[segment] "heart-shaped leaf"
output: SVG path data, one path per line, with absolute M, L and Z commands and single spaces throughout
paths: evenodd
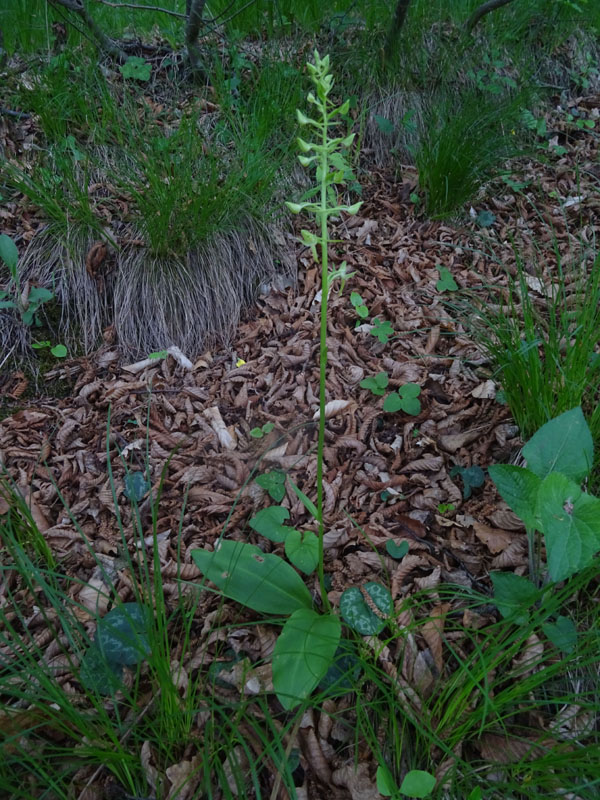
M 285 520 L 289 519 L 290 513 L 286 508 L 279 506 L 271 506 L 267 508 L 260 510 L 248 523 L 251 528 L 272 541 L 278 543 L 284 541 L 290 529 L 283 524 Z
M 122 684 L 123 667 L 122 663 L 111 662 L 104 655 L 95 641 L 86 651 L 80 663 L 79 672 L 79 679 L 86 689 L 101 695 L 114 695 L 120 688 Z
M 386 550 L 389 555 L 393 558 L 397 560 L 401 560 L 409 551 L 409 543 L 406 541 L 402 541 L 399 546 L 392 540 L 388 540 L 386 543 Z
M 301 532 L 292 528 L 286 537 L 284 546 L 286 555 L 290 562 L 298 569 L 307 574 L 311 574 L 316 568 L 319 562 L 319 541 L 317 536 L 311 532 Z
M 150 484 L 147 480 L 144 473 L 140 471 L 126 474 L 124 482 L 125 486 L 123 493 L 127 498 L 136 502 L 140 502 L 150 488 Z
M 385 626 L 393 608 L 392 598 L 388 590 L 380 584 L 373 582 L 369 582 L 362 588 L 369 597 L 368 601 L 358 587 L 352 587 L 345 590 L 340 599 L 340 613 L 349 626 L 362 635 L 370 635 L 379 633 Z M 377 609 L 378 613 L 373 611 L 372 606 Z
M 491 465 L 488 469 L 489 475 L 496 486 L 501 496 L 509 506 L 525 524 L 526 528 L 533 530 L 539 528 L 539 523 L 536 518 L 535 511 L 537 500 L 537 495 L 541 481 L 534 473 L 526 469 L 512 465 Z
M 458 285 L 454 279 L 450 271 L 446 267 L 439 266 L 437 269 L 440 275 L 440 279 L 436 282 L 436 289 L 441 292 L 448 291 L 455 291 L 458 289 Z
M 121 604 L 115 608 L 98 621 L 96 636 L 95 640 L 101 652 L 107 660 L 117 664 L 133 665 L 138 663 L 149 655 L 150 651 L 148 632 L 151 622 L 151 612 L 147 607 L 134 602 Z

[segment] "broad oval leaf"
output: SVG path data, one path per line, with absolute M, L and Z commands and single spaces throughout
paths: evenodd
M 307 574 L 311 574 L 316 568 L 319 562 L 319 539 L 315 534 L 309 531 L 303 533 L 297 530 L 293 529 L 288 532 L 285 542 L 285 553 L 290 562 L 298 569 Z
M 562 581 L 589 565 L 600 548 L 600 500 L 583 492 L 577 484 L 558 472 L 553 472 L 542 481 L 538 493 L 538 512 L 541 522 L 541 529 L 545 539 L 549 574 L 553 581 Z
M 0 234 L 0 259 L 2 259 L 9 269 L 11 273 L 14 273 L 18 262 L 18 250 L 13 240 L 7 234 Z
M 535 474 L 527 469 L 511 465 L 492 465 L 487 469 L 490 476 L 502 498 L 524 523 L 526 527 L 531 530 L 539 528 L 539 524 L 535 512 L 538 491 L 541 484 L 540 478 Z
M 395 392 L 388 395 L 385 399 L 383 405 L 383 411 L 393 413 L 400 410 L 403 406 L 403 402 L 399 395 Z
M 426 798 L 434 789 L 436 782 L 435 777 L 428 772 L 420 770 L 410 770 L 406 775 L 400 787 L 400 793 L 411 798 Z
M 527 462 L 527 468 L 542 479 L 552 472 L 558 472 L 580 483 L 590 472 L 593 464 L 594 446 L 589 427 L 584 417 L 581 407 L 576 407 L 549 421 L 539 429 L 523 448 L 522 453 Z
M 132 665 L 138 663 L 148 656 L 151 650 L 147 633 L 151 622 L 151 612 L 147 607 L 134 602 L 120 604 L 98 621 L 96 636 L 95 640 L 100 651 L 108 661 L 118 664 Z
M 368 582 L 363 588 L 371 600 L 367 601 L 358 587 L 351 587 L 344 591 L 340 599 L 340 609 L 342 616 L 349 626 L 362 635 L 371 635 L 379 633 L 386 626 L 387 620 L 392 611 L 393 605 L 391 596 L 387 589 L 376 582 Z M 371 605 L 375 606 L 384 618 L 372 610 Z
M 150 488 L 150 484 L 147 480 L 144 473 L 139 471 L 125 475 L 125 487 L 123 493 L 129 499 L 138 502 L 143 498 Z
M 84 687 L 89 690 L 102 695 L 113 695 L 120 689 L 122 682 L 123 664 L 109 661 L 94 641 L 86 651 L 80 663 L 79 670 L 79 679 Z
M 577 628 L 571 619 L 561 615 L 556 620 L 556 622 L 550 622 L 542 624 L 542 630 L 547 637 L 557 648 L 566 653 L 573 652 L 577 642 Z
M 312 596 L 298 573 L 278 555 L 264 553 L 257 547 L 248 543 L 222 540 L 216 552 L 201 549 L 192 551 L 192 557 L 205 576 L 216 585 L 224 595 L 260 613 L 283 614 L 290 614 L 301 608 L 312 608 Z
M 535 585 L 526 578 L 509 572 L 492 572 L 490 576 L 494 589 L 494 603 L 500 613 L 504 618 L 513 619 L 516 624 L 523 625 L 527 623 L 530 609 L 539 597 L 539 592 Z
M 322 615 L 311 609 L 303 608 L 294 612 L 286 622 L 274 648 L 272 665 L 273 685 L 279 701 L 286 710 L 292 709 L 309 696 L 323 678 L 332 663 L 339 644 L 341 629 L 340 618 L 332 614 Z

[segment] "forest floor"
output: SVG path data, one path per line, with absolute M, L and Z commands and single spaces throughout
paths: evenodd
M 491 596 L 490 570 L 528 571 L 527 539 L 522 523 L 500 499 L 491 481 L 469 468 L 516 461 L 523 443 L 488 363 L 451 307 L 463 301 L 489 303 L 489 286 L 508 287 L 508 275 L 517 275 L 513 240 L 524 256 L 528 287 L 539 305 L 556 279 L 557 249 L 565 266 L 584 243 L 600 236 L 598 137 L 568 126 L 563 110 L 550 113 L 549 129 L 570 146 L 567 154 L 546 164 L 525 160 L 511 167 L 510 179 L 518 191 L 499 178 L 471 216 L 456 224 L 427 220 L 410 198 L 416 186 L 416 171 L 407 167 L 398 181 L 381 170 L 362 180 L 364 203 L 358 215 L 337 221 L 330 258 L 356 272 L 340 296 L 332 292 L 329 305 L 327 395 L 330 404 L 325 451 L 325 570 L 331 582 L 330 600 L 335 609 L 344 588 L 371 580 L 388 581 L 396 608 L 406 608 L 407 597 L 426 589 L 432 591 L 428 615 L 438 621 L 410 640 L 411 654 L 403 660 L 402 681 L 425 697 L 455 669 L 445 633 L 458 622 L 473 632 L 498 619 L 492 603 L 477 613 L 436 597 L 435 586 L 452 583 Z M 85 587 L 98 578 L 97 558 L 115 578 L 115 588 L 122 600 L 134 600 L 131 576 L 121 568 L 122 544 L 108 469 L 110 463 L 127 546 L 136 549 L 133 510 L 124 492 L 126 472 L 146 472 L 158 501 L 157 533 L 162 583 L 168 603 L 178 603 L 181 578 L 189 586 L 203 577 L 190 556 L 195 548 L 212 546 L 227 524 L 226 537 L 266 545 L 247 525 L 249 518 L 270 499 L 251 478 L 253 471 L 282 470 L 311 498 L 315 500 L 318 391 L 319 271 L 308 250 L 298 247 L 298 285 L 267 289 L 245 316 L 230 346 L 210 349 L 189 363 L 177 356 L 131 364 L 123 359 L 111 328 L 105 329 L 103 346 L 87 357 L 70 358 L 47 371 L 44 380 L 63 389 L 57 397 L 33 388 L 22 370 L 5 370 L 0 382 L 5 417 L 0 424 L 0 462 L 26 498 L 35 521 L 67 578 L 74 578 L 72 599 L 94 613 L 99 599 Z M 379 798 L 368 753 L 322 723 L 317 712 L 306 714 L 297 732 L 304 770 L 304 797 Z M 255 664 L 269 659 L 275 636 L 269 626 L 252 624 L 256 615 L 205 591 L 198 605 L 183 667 L 189 675 L 222 657 L 222 641 Z M 384 372 L 389 375 L 388 392 L 411 382 L 421 386 L 419 414 L 384 413 L 381 397 L 359 386 L 362 379 Z M 510 721 L 502 734 L 488 733 L 465 745 L 463 756 L 503 765 L 524 739 L 511 737 Z M 16 202 L 2 212 L 2 231 L 29 236 L 41 224 Z M 289 487 L 283 500 L 295 528 L 314 531 L 316 525 Z M 525 662 L 534 648 L 538 665 L 555 656 L 549 642 L 524 640 L 514 663 Z M 218 691 L 233 701 L 248 689 L 252 672 L 236 672 Z M 540 714 L 527 720 L 531 743 L 546 736 L 557 720 Z M 600 96 L 573 98 L 570 104 L 599 119 Z M 145 492 L 138 508 L 144 532 L 152 534 L 152 504 Z M 386 554 L 386 542 L 408 543 L 409 553 L 399 563 Z M 30 596 L 22 613 L 32 616 L 31 631 L 45 624 Z M 0 118 L 0 136 L 18 136 L 19 122 Z M 84 797 L 101 797 L 107 775 L 99 774 Z M 369 316 L 359 320 L 349 293 L 359 292 Z M 81 689 L 67 668 L 57 678 L 76 695 Z M 392 641 L 378 659 L 395 663 L 399 644 Z M 263 693 L 271 692 L 268 672 L 261 666 L 256 673 Z M 357 759 L 362 782 L 360 791 L 346 767 Z M 249 433 L 267 422 L 274 428 L 261 439 Z M 492 212 L 483 228 L 474 217 L 483 210 Z M 306 580 L 312 593 L 319 594 L 314 575 Z M 218 621 L 220 635 L 212 637 L 210 621 Z M 80 790 L 90 775 L 77 776 Z M 329 706 L 331 717 L 344 710 Z

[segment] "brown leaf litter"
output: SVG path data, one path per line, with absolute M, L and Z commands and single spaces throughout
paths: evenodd
M 527 546 L 520 521 L 501 503 L 489 481 L 466 502 L 449 469 L 511 460 L 522 446 L 508 409 L 494 400 L 497 387 L 482 356 L 459 322 L 450 315 L 436 286 L 439 265 L 448 268 L 461 288 L 477 291 L 484 282 L 506 287 L 505 269 L 516 272 L 510 236 L 518 235 L 527 249 L 535 239 L 545 249 L 545 281 L 552 282 L 557 261 L 543 219 L 552 224 L 560 252 L 566 256 L 575 243 L 566 221 L 582 220 L 577 234 L 590 243 L 598 232 L 598 205 L 583 170 L 576 177 L 572 157 L 559 159 L 555 167 L 523 163 L 521 172 L 535 178 L 535 189 L 516 195 L 504 191 L 490 201 L 498 223 L 478 238 L 473 223 L 458 227 L 414 217 L 414 208 L 402 200 L 402 188 L 378 173 L 367 188 L 359 217 L 341 219 L 334 234 L 344 252 L 331 251 L 332 261 L 344 259 L 356 274 L 349 288 L 361 294 L 371 316 L 389 320 L 398 336 L 384 345 L 357 322 L 347 294 L 331 294 L 329 306 L 325 474 L 325 570 L 331 577 L 330 601 L 336 606 L 345 587 L 389 577 L 402 640 L 369 643 L 380 666 L 397 688 L 398 704 L 410 718 L 418 719 L 420 704 L 451 669 L 446 650 L 446 619 L 455 611 L 473 633 L 494 618 L 456 607 L 436 596 L 436 586 L 449 582 L 489 593 L 488 573 L 493 569 L 525 570 Z M 272 501 L 251 478 L 254 470 L 284 469 L 310 498 L 315 500 L 318 403 L 318 272 L 307 251 L 299 252 L 299 288 L 271 289 L 241 323 L 230 351 L 170 355 L 164 359 L 123 365 L 109 330 L 98 353 L 57 367 L 52 377 L 75 380 L 71 397 L 26 402 L 0 425 L 0 462 L 26 500 L 36 523 L 67 576 L 83 582 L 70 593 L 87 619 L 106 612 L 107 575 L 123 601 L 134 600 L 134 577 L 123 567 L 116 501 L 130 552 L 153 545 L 150 496 L 139 503 L 144 542 L 136 541 L 133 512 L 124 493 L 126 472 L 146 471 L 154 497 L 161 488 L 156 526 L 163 588 L 171 609 L 193 581 L 202 577 L 190 554 L 196 548 L 213 546 L 231 512 L 226 536 L 280 552 L 282 548 L 259 537 L 246 525 L 252 514 Z M 324 796 L 365 800 L 377 797 L 373 766 L 362 744 L 357 769 L 333 718 L 352 712 L 337 700 L 328 711 L 308 710 L 297 733 L 306 782 L 299 795 L 315 800 Z M 218 613 L 219 599 L 207 593 L 195 612 L 193 645 L 183 665 L 186 680 L 209 664 L 219 641 L 233 640 L 216 621 L 238 622 L 244 653 L 267 660 L 274 644 L 273 631 L 264 626 L 243 627 L 254 615 L 229 603 Z M 177 764 L 157 766 L 150 742 L 145 742 L 140 756 L 150 786 L 163 785 L 166 798 L 191 796 L 198 755 L 190 750 Z M 385 370 L 390 374 L 389 392 L 410 381 L 420 384 L 422 410 L 416 417 L 382 412 L 382 399 L 359 387 L 361 379 Z M 478 744 L 481 759 L 500 764 L 535 754 L 546 733 L 537 738 L 486 733 Z M 228 697 L 271 691 L 270 671 L 248 668 L 230 674 L 222 691 Z M 544 643 L 530 636 L 512 665 L 513 676 L 523 677 L 544 658 Z M 63 657 L 45 637 L 44 617 L 35 611 L 34 598 L 22 595 L 30 630 L 43 644 L 50 659 Z M 590 725 L 574 705 L 555 718 L 551 725 L 567 740 Z M 316 530 L 314 521 L 287 485 L 283 504 L 294 527 Z M 432 590 L 428 621 L 417 628 L 406 599 L 421 589 Z M 102 280 L 103 250 L 95 244 L 85 265 L 94 280 Z M 386 554 L 386 541 L 409 542 L 409 554 L 398 564 Z M 598 155 L 593 138 L 574 142 L 578 158 L 592 162 Z M 15 372 L 4 385 L 6 396 L 18 401 L 25 376 Z M 58 680 L 80 692 L 67 664 L 56 663 Z M 254 439 L 249 431 L 270 421 L 275 426 L 265 439 Z M 29 718 L 16 715 L 10 725 L 29 725 Z M 438 777 L 450 767 L 440 754 Z M 307 586 L 318 596 L 317 580 L 311 575 Z M 452 503 L 455 510 L 441 515 L 438 506 Z M 243 769 L 244 753 L 229 754 Z

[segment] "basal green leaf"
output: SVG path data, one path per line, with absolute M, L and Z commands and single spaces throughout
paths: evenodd
M 129 499 L 137 502 L 141 501 L 150 488 L 150 483 L 148 482 L 144 473 L 140 471 L 136 471 L 125 475 L 124 483 L 125 487 L 123 493 Z
M 589 473 L 593 465 L 594 446 L 589 427 L 584 417 L 581 407 L 576 407 L 551 420 L 539 429 L 523 448 L 522 454 L 527 461 L 527 468 L 542 479 L 552 472 L 558 472 L 580 483 Z
M 537 510 L 545 540 L 549 573 L 552 581 L 562 581 L 589 565 L 600 548 L 600 499 L 584 493 L 577 484 L 558 472 L 552 472 L 542 482 L 539 489 Z
M 391 539 L 386 542 L 386 550 L 389 555 L 396 560 L 401 560 L 409 551 L 409 543 L 406 541 L 402 541 L 399 546 Z
M 274 648 L 272 665 L 273 685 L 278 698 L 286 710 L 292 709 L 309 696 L 325 675 L 333 661 L 340 640 L 341 628 L 339 617 L 332 614 L 321 615 L 308 608 L 302 608 L 295 611 L 286 622 Z
M 79 670 L 79 678 L 84 688 L 101 695 L 114 695 L 122 686 L 123 664 L 109 661 L 103 654 L 96 643 L 92 643 L 81 660 Z
M 264 553 L 257 547 L 248 543 L 222 540 L 217 551 L 199 550 L 192 551 L 192 557 L 205 576 L 216 585 L 228 597 L 260 613 L 283 614 L 291 614 L 299 608 L 312 608 L 312 599 L 309 591 L 301 578 L 293 568 L 277 555 Z
M 378 766 L 376 773 L 376 787 L 379 794 L 386 797 L 391 796 L 397 793 L 398 789 L 392 775 L 387 767 L 383 766 Z

